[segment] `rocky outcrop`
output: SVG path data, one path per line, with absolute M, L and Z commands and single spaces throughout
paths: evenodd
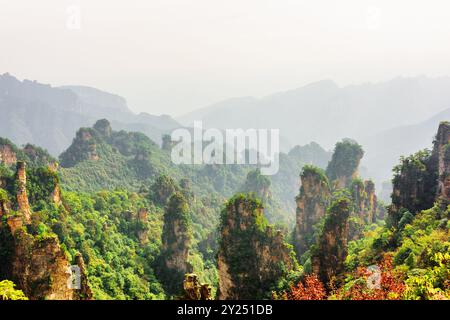
M 270 190 L 271 181 L 268 177 L 261 175 L 260 170 L 256 169 L 257 170 L 250 171 L 247 175 L 245 183 L 243 188 L 243 192 L 247 193 L 254 192 L 260 200 L 266 203 L 270 201 L 272 197 Z
M 100 119 L 102 120 L 98 120 L 94 125 L 93 128 L 99 132 L 102 137 L 107 140 L 111 138 L 112 134 L 112 128 L 109 121 L 105 119 Z
M 58 179 L 55 179 L 54 187 L 50 195 L 50 199 L 55 205 L 59 206 L 62 204 L 62 200 L 61 189 L 59 184 Z M 54 174 L 57 175 L 58 165 L 56 162 L 54 162 L 49 165 L 48 166 L 49 171 Z
M 372 180 L 368 180 L 364 182 L 364 187 L 366 195 L 365 200 L 365 208 L 366 210 L 365 219 L 367 223 L 371 223 L 375 222 L 378 214 L 377 209 L 378 211 L 377 197 L 375 191 L 375 185 Z
M 395 227 L 401 218 L 404 211 L 408 211 L 413 214 L 432 207 L 437 200 L 445 207 L 449 203 L 450 195 L 450 124 L 447 122 L 442 122 L 439 127 L 434 144 L 432 153 L 427 150 L 420 151 L 413 155 L 401 159 L 401 163 L 394 168 L 393 191 L 391 196 L 392 200 L 392 204 L 389 208 L 389 222 Z
M 27 230 L 36 230 L 37 226 L 33 220 L 33 214 L 28 201 L 26 167 L 24 162 L 18 161 L 17 166 L 16 181 L 10 181 L 17 186 L 17 211 L 9 210 L 10 202 L 5 192 L 1 192 L 0 209 L 7 218 L 0 220 L 0 233 L 4 239 L 0 243 L 0 252 L 7 253 L 2 255 L 2 262 L 0 268 L 0 278 L 12 279 L 29 299 L 71 300 L 78 299 L 88 299 L 92 298 L 85 272 L 84 264 L 79 256 L 76 260 L 80 273 L 81 286 L 77 288 L 70 287 L 71 280 L 73 279 L 70 262 L 61 248 L 57 236 L 51 233 L 35 234 Z M 31 228 L 24 228 L 29 224 Z
M 148 242 L 148 210 L 144 208 L 142 208 L 138 210 L 137 215 L 137 224 L 138 222 L 137 231 L 137 236 L 139 240 L 139 241 L 142 245 Z
M 285 242 L 281 232 L 275 232 L 267 223 L 264 217 L 263 208 L 259 201 L 249 196 L 237 195 L 229 201 L 222 214 L 220 245 L 218 255 L 218 268 L 219 278 L 218 299 L 258 299 L 270 296 L 270 290 L 278 281 L 290 271 L 296 268 L 295 256 L 291 248 Z
M 296 250 L 297 256 L 299 258 L 307 251 L 312 242 L 312 238 L 314 230 L 314 226 L 325 216 L 326 209 L 330 198 L 330 187 L 327 178 L 321 169 L 311 166 L 305 166 L 300 174 L 301 182 L 300 194 L 296 198 L 297 207 L 296 212 L 296 223 L 294 229 L 294 246 Z
M 349 218 L 351 210 L 351 200 L 344 196 L 338 196 L 331 204 L 327 211 L 327 215 L 321 236 L 317 247 L 312 254 L 312 271 L 319 276 L 320 280 L 325 284 L 328 289 L 331 289 L 330 282 L 335 281 L 338 276 L 344 272 L 344 263 L 348 253 L 347 245 L 349 232 Z
M 36 300 L 69 300 L 88 299 L 92 298 L 92 294 L 88 285 L 84 269 L 80 269 L 81 284 L 80 288 L 71 288 L 70 285 L 73 276 L 71 272 L 70 264 L 62 250 L 56 237 L 38 238 L 32 236 L 22 229 L 18 229 L 14 234 L 14 248 L 11 260 L 11 269 L 10 278 L 14 280 L 29 299 Z
M 88 281 L 86 269 L 83 257 L 79 252 L 75 256 L 75 263 L 78 268 L 79 268 L 80 272 L 80 278 L 79 283 L 80 287 L 78 291 L 76 293 L 77 298 L 80 300 L 92 300 L 93 298 L 93 294 Z
M 377 198 L 375 192 L 375 185 L 371 180 L 363 181 L 359 179 L 354 179 L 351 184 L 349 188 L 351 192 L 355 210 L 354 215 L 359 218 L 362 223 L 369 224 L 375 222 L 377 215 Z
M 345 138 L 343 141 L 336 144 L 332 158 L 328 164 L 326 171 L 326 173 L 334 189 L 338 189 L 347 188 L 350 184 L 352 180 L 358 176 L 358 170 L 359 164 L 364 154 L 362 147 L 354 141 Z
M 207 284 L 200 283 L 197 274 L 189 273 L 184 276 L 183 286 L 184 294 L 182 298 L 184 300 L 212 300 L 211 291 L 211 287 Z
M 92 128 L 82 128 L 78 130 L 78 131 L 70 147 L 60 155 L 60 159 L 62 167 L 73 167 L 78 163 L 85 160 L 89 160 L 96 161 L 100 159 L 100 157 L 97 151 L 97 144 L 100 138 L 100 134 L 96 130 Z
M 160 175 L 151 187 L 151 197 L 154 202 L 160 205 L 165 205 L 170 197 L 179 189 L 174 180 L 170 177 L 166 175 Z
M 15 164 L 17 161 L 17 156 L 11 144 L 7 143 L 7 141 L 0 141 L 0 163 L 2 163 L 8 166 Z
M 25 162 L 19 161 L 17 164 L 16 181 L 17 179 L 17 192 L 16 197 L 17 199 L 18 211 L 24 218 L 24 222 L 28 225 L 31 221 L 31 211 L 28 199 L 26 186 L 27 182 L 26 171 L 26 166 Z
M 170 198 L 166 207 L 164 218 L 164 223 L 162 237 L 162 248 L 160 257 L 162 262 L 160 273 L 160 278 L 165 285 L 168 292 L 172 293 L 176 293 L 183 278 L 186 273 L 192 272 L 192 268 L 188 261 L 189 252 L 192 240 L 191 229 L 191 222 L 188 204 L 182 193 L 176 192 Z
M 442 122 L 439 127 L 434 143 L 433 152 L 433 156 L 437 158 L 438 182 L 437 193 L 437 197 L 441 202 L 443 206 L 447 206 L 450 202 L 450 122 Z

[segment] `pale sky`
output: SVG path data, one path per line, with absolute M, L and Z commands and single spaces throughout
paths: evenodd
M 55 85 L 76 84 L 91 86 L 121 95 L 126 98 L 131 109 L 136 112 L 144 111 L 154 114 L 179 115 L 224 99 L 239 96 L 261 96 L 298 87 L 317 80 L 332 79 L 341 85 L 383 81 L 399 76 L 435 76 L 450 75 L 450 2 L 446 0 L 370 0 L 182 0 L 0 0 L 0 73 L 8 72 L 21 79 L 25 78 Z

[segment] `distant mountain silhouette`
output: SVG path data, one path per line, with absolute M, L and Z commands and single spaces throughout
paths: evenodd
M 297 89 L 278 93 L 258 99 L 249 97 L 230 99 L 198 110 L 177 118 L 182 124 L 189 125 L 195 120 L 203 120 L 205 127 L 232 128 L 280 128 L 280 134 L 288 139 L 292 145 L 308 143 L 314 141 L 327 148 L 332 148 L 337 140 L 347 137 L 359 140 L 395 127 L 417 123 L 428 118 L 450 106 L 450 77 L 433 78 L 421 77 L 414 78 L 397 78 L 386 82 L 339 87 L 333 81 L 327 80 L 316 82 Z
M 17 144 L 33 143 L 44 147 L 52 154 L 56 156 L 69 146 L 75 133 L 80 127 L 91 126 L 97 119 L 106 118 L 110 120 L 114 129 L 119 130 L 123 129 L 143 132 L 156 142 L 160 141 L 162 134 L 181 126 L 168 115 L 156 116 L 145 113 L 135 114 L 128 108 L 125 98 L 89 87 L 74 86 L 53 87 L 49 85 L 27 80 L 20 81 L 8 73 L 0 75 L 0 112 L 1 116 L 0 136 L 9 138 Z
M 362 163 L 368 170 L 367 175 L 378 181 L 386 181 L 392 178 L 392 171 L 393 166 L 399 163 L 399 159 L 402 155 L 407 156 L 416 152 L 422 149 L 429 148 L 436 132 L 436 129 L 441 121 L 446 121 L 450 120 L 450 107 L 425 121 L 412 125 L 402 126 L 384 131 L 361 141 L 367 151 L 363 159 Z
M 327 80 L 316 82 L 294 90 L 278 93 L 258 99 L 250 97 L 230 99 L 198 110 L 177 118 L 182 124 L 189 125 L 195 120 L 203 120 L 204 127 L 233 128 L 279 128 L 281 137 L 285 138 L 289 146 L 306 144 L 315 141 L 330 151 L 336 142 L 343 138 L 352 138 L 362 144 L 366 153 L 362 161 L 362 174 L 372 178 L 379 183 L 390 179 L 392 167 L 397 164 L 400 156 L 409 154 L 430 145 L 439 122 L 450 118 L 450 96 L 450 77 L 430 78 L 422 76 L 413 78 L 397 78 L 386 82 L 339 87 L 332 81 Z

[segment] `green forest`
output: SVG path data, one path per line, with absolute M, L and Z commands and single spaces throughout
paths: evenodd
M 171 144 L 166 135 L 162 147 L 143 133 L 113 130 L 109 121 L 102 118 L 92 126 L 78 129 L 71 145 L 57 158 L 35 145 L 18 146 L 4 137 L 0 139 L 0 300 L 148 300 L 175 299 L 200 300 L 223 299 L 329 300 L 442 300 L 450 298 L 450 122 L 441 122 L 428 148 L 400 158 L 392 171 L 392 192 L 389 204 L 379 200 L 374 181 L 361 177 L 360 164 L 365 147 L 350 139 L 338 140 L 330 153 L 316 143 L 295 147 L 288 153 L 280 153 L 280 171 L 272 176 L 263 176 L 258 165 L 222 165 L 216 164 L 176 165 L 171 162 Z M 66 285 L 74 275 L 67 271 L 70 266 L 77 267 L 79 284 L 74 290 Z

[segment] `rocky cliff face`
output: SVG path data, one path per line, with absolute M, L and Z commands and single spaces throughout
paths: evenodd
M 281 232 L 276 232 L 268 225 L 264 217 L 263 208 L 259 201 L 244 195 L 238 195 L 230 200 L 222 213 L 220 246 L 218 256 L 218 266 L 219 278 L 218 299 L 224 300 L 229 299 L 256 299 L 268 296 L 273 285 L 288 272 L 296 267 L 295 259 L 291 248 L 285 243 Z
M 438 174 L 438 179 L 437 196 L 445 207 L 447 205 L 450 203 L 450 122 L 442 122 L 439 127 L 434 143 L 433 152 L 433 156 L 437 158 Z
M 183 287 L 184 293 L 182 299 L 187 300 L 212 300 L 211 293 L 211 289 L 209 284 L 204 284 L 199 282 L 198 275 L 191 273 L 185 275 L 183 283 Z
M 16 180 L 17 190 L 17 201 L 18 211 L 9 211 L 10 201 L 3 196 L 0 200 L 2 212 L 7 218 L 0 221 L 0 229 L 3 240 L 0 244 L 0 251 L 6 252 L 6 256 L 2 256 L 2 265 L 0 269 L 1 278 L 12 279 L 29 299 L 67 300 L 82 299 L 88 299 L 92 297 L 84 270 L 84 265 L 80 257 L 76 259 L 77 264 L 80 269 L 81 288 L 71 288 L 70 284 L 73 277 L 70 271 L 70 263 L 61 248 L 56 235 L 49 234 L 39 235 L 34 235 L 27 230 L 26 225 L 30 225 L 31 229 L 36 229 L 33 225 L 32 213 L 27 195 L 25 163 L 18 161 L 17 166 Z
M 330 187 L 327 178 L 321 169 L 310 166 L 305 166 L 300 176 L 301 182 L 300 194 L 296 198 L 297 207 L 296 212 L 296 224 L 294 230 L 294 245 L 298 259 L 306 252 L 311 244 L 314 230 L 313 228 L 325 215 L 326 210 L 330 197 Z
M 142 208 L 138 210 L 137 215 L 138 228 L 137 229 L 137 236 L 141 244 L 144 244 L 148 242 L 148 210 L 144 208 Z
M 365 205 L 364 205 L 366 210 L 365 219 L 367 223 L 374 223 L 378 215 L 378 210 L 377 212 L 378 207 L 377 202 L 377 197 L 375 193 L 375 184 L 371 181 L 369 180 L 364 182 L 364 187 L 366 195 L 365 200 Z
M 312 255 L 312 271 L 319 276 L 320 280 L 330 289 L 330 281 L 334 281 L 336 277 L 344 271 L 344 262 L 347 256 L 348 252 L 347 246 L 349 230 L 349 224 L 348 220 L 350 215 L 351 207 L 351 200 L 345 197 L 339 197 L 333 201 L 327 211 L 327 216 L 318 246 L 314 251 Z
M 56 180 L 52 191 L 50 195 L 50 199 L 54 204 L 58 206 L 62 204 L 62 198 L 61 189 L 58 180 Z M 55 162 L 54 162 L 49 165 L 48 166 L 49 171 L 56 176 L 58 168 L 58 164 Z
M 265 203 L 271 200 L 272 196 L 270 191 L 270 187 L 271 183 L 270 179 L 265 176 L 261 175 L 260 171 L 261 170 L 257 169 L 253 171 L 250 171 L 247 176 L 245 183 L 243 187 L 243 192 L 247 193 L 254 192 L 260 200 L 261 199 Z
M 18 212 L 23 216 L 25 223 L 29 224 L 31 221 L 31 211 L 28 199 L 26 186 L 27 182 L 26 171 L 26 166 L 25 162 L 17 162 L 17 171 L 16 175 L 17 185 L 17 192 L 16 196 L 17 198 Z
M 8 144 L 0 142 L 0 163 L 3 163 L 8 166 L 15 164 L 17 161 L 17 157 L 15 152 L 14 151 L 12 146 Z
M 160 271 L 160 277 L 165 284 L 169 293 L 177 293 L 180 284 L 183 278 L 186 273 L 192 272 L 190 264 L 188 262 L 189 252 L 192 240 L 191 229 L 191 221 L 189 213 L 189 208 L 186 200 L 181 193 L 177 192 L 170 197 L 165 211 L 162 238 L 162 249 L 161 253 L 162 267 Z
M 18 286 L 30 299 L 71 300 L 76 299 L 76 291 L 67 287 L 71 280 L 71 275 L 69 272 L 70 264 L 61 249 L 56 238 L 37 239 L 26 233 L 22 228 L 14 231 L 14 249 L 11 264 L 11 277 Z
M 405 158 L 401 158 L 401 163 L 395 167 L 395 173 L 393 181 L 392 204 L 389 209 L 389 218 L 391 223 L 395 226 L 400 219 L 405 209 L 413 214 L 432 207 L 435 201 L 439 200 L 443 206 L 449 204 L 450 186 L 450 143 L 450 124 L 447 122 L 442 122 L 439 127 L 434 144 L 432 152 L 425 150 Z
M 350 189 L 354 203 L 355 210 L 354 215 L 359 218 L 362 223 L 369 224 L 375 222 L 377 214 L 377 198 L 375 192 L 375 186 L 373 182 L 369 180 L 363 181 L 359 179 L 354 179 L 351 185 Z
M 357 177 L 359 164 L 364 154 L 362 147 L 354 141 L 346 139 L 336 144 L 332 158 L 327 166 L 326 173 L 332 184 L 334 189 L 340 189 L 348 187 L 353 179 Z
M 61 165 L 64 167 L 72 167 L 77 163 L 83 160 L 92 160 L 94 161 L 99 160 L 99 156 L 97 150 L 98 135 L 97 131 L 91 128 L 81 128 L 77 133 L 71 146 L 65 151 L 60 155 Z

